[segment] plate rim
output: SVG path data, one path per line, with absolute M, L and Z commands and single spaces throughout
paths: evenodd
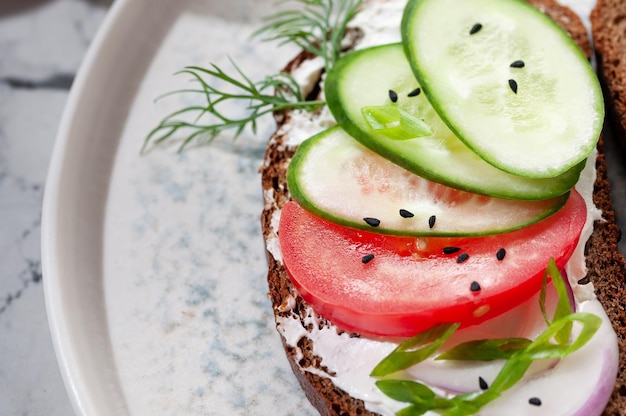
M 45 307 L 51 339 L 66 392 L 75 414 L 80 415 L 94 415 L 99 413 L 93 391 L 84 382 L 84 372 L 79 361 L 77 348 L 69 335 L 71 331 L 67 314 L 64 308 L 60 266 L 57 260 L 59 256 L 57 243 L 60 230 L 57 221 L 62 190 L 62 174 L 72 130 L 82 97 L 89 87 L 88 80 L 89 75 L 97 65 L 102 53 L 111 42 L 111 36 L 124 22 L 131 0 L 114 0 L 102 21 L 80 64 L 63 110 L 56 134 L 46 180 L 42 204 L 41 225 L 41 261 Z M 129 413 L 124 402 L 115 407 L 123 414 Z

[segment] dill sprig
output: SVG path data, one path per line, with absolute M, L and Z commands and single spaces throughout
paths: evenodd
M 279 41 L 281 45 L 291 43 L 296 45 L 308 52 L 323 58 L 327 69 L 331 68 L 342 52 L 342 41 L 345 35 L 348 22 L 356 15 L 362 0 L 340 0 L 336 2 L 332 0 L 284 0 L 277 2 L 281 4 L 292 3 L 299 3 L 300 7 L 296 10 L 286 10 L 275 13 L 264 18 L 265 25 L 255 32 L 252 36 L 261 36 L 264 41 Z
M 173 112 L 166 116 L 146 137 L 142 150 L 143 152 L 150 142 L 157 144 L 173 136 L 179 131 L 188 131 L 187 135 L 179 149 L 182 150 L 195 139 L 201 144 L 209 143 L 225 130 L 235 129 L 234 139 L 238 137 L 249 124 L 254 134 L 257 128 L 257 119 L 267 114 L 285 109 L 300 109 L 311 110 L 323 105 L 323 101 L 306 101 L 297 82 L 290 74 L 282 73 L 269 76 L 259 82 L 252 82 L 232 60 L 230 61 L 238 76 L 232 76 L 213 63 L 209 69 L 190 65 L 178 73 L 189 75 L 201 88 L 176 90 L 161 97 L 177 94 L 198 94 L 205 100 L 205 104 L 192 105 Z M 221 107 L 225 102 L 243 101 L 248 114 L 240 117 L 232 117 L 225 114 Z M 229 90 L 219 88 L 215 85 L 217 80 L 225 82 Z M 204 78 L 211 78 L 211 83 Z
M 199 87 L 173 91 L 160 97 L 178 94 L 199 95 L 204 103 L 185 107 L 169 114 L 147 135 L 142 148 L 142 153 L 150 143 L 158 144 L 183 131 L 187 134 L 179 149 L 183 149 L 194 140 L 200 144 L 209 143 L 225 130 L 234 129 L 237 139 L 248 125 L 256 133 L 258 119 L 272 112 L 287 109 L 314 110 L 325 103 L 320 101 L 307 101 L 295 79 L 285 72 L 268 76 L 260 82 L 254 82 L 231 60 L 235 75 L 230 75 L 214 63 L 208 68 L 190 66 L 177 73 L 189 75 Z M 294 7 L 269 15 L 264 20 L 265 24 L 252 35 L 262 37 L 262 41 L 279 41 L 280 45 L 292 43 L 308 52 L 323 58 L 326 70 L 330 68 L 339 57 L 348 22 L 354 17 L 361 0 L 279 0 L 277 4 L 298 3 Z M 243 116 L 228 116 L 225 104 L 241 100 L 248 113 Z

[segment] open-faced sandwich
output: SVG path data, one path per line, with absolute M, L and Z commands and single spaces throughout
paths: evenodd
M 170 114 L 149 135 L 145 143 L 171 138 L 180 128 L 193 127 L 183 145 L 201 136 L 210 141 L 228 127 L 238 134 L 261 115 L 273 112 L 279 127 L 269 141 L 261 170 L 265 203 L 262 222 L 268 257 L 269 298 L 290 365 L 310 401 L 324 415 L 626 415 L 626 313 L 625 262 L 616 245 L 621 235 L 614 218 L 603 146 L 604 101 L 600 82 L 591 65 L 592 52 L 585 27 L 577 14 L 553 0 L 293 0 L 297 7 L 272 14 L 257 34 L 271 40 L 295 43 L 304 50 L 281 73 L 254 84 L 238 67 L 239 80 L 216 66 L 183 70 L 201 83 L 207 106 L 193 106 Z M 621 0 L 600 0 L 591 18 L 600 71 L 610 112 L 618 124 L 623 120 L 625 77 L 621 74 L 626 8 Z M 251 113 L 241 118 L 225 116 L 217 107 L 228 99 L 245 100 Z M 215 116 L 213 123 L 178 122 L 179 115 Z M 207 75 L 238 90 L 232 94 L 202 79 Z
M 552 0 L 370 0 L 357 7 L 353 1 L 341 11 L 349 14 L 349 23 L 328 36 L 342 36 L 342 56 L 335 62 L 305 51 L 285 68 L 310 99 L 325 102 L 314 111 L 284 110 L 275 113 L 279 128 L 269 142 L 262 170 L 265 206 L 262 218 L 269 263 L 268 281 L 277 328 L 283 339 L 289 361 L 310 402 L 324 415 L 626 415 L 624 260 L 616 248 L 620 233 L 614 222 L 601 138 L 605 110 L 600 85 L 588 60 L 591 54 L 584 26 L 576 14 Z

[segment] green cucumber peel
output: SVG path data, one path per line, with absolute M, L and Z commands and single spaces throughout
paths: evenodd
M 546 269 L 542 290 L 542 295 L 550 275 L 558 295 L 558 301 L 552 320 L 547 320 L 548 327 L 534 340 L 519 338 L 480 340 L 466 342 L 438 355 L 435 359 L 490 361 L 494 359 L 505 359 L 504 365 L 487 390 L 461 394 L 448 398 L 439 396 L 429 387 L 418 381 L 402 379 L 393 379 L 388 376 L 406 369 L 423 361 L 436 352 L 434 346 L 442 346 L 458 328 L 459 324 L 441 324 L 404 341 L 377 366 L 371 375 L 382 379 L 376 381 L 376 385 L 384 394 L 393 399 L 410 405 L 395 413 L 400 416 L 422 415 L 431 410 L 435 410 L 446 416 L 461 416 L 474 414 L 520 381 L 535 360 L 550 359 L 561 359 L 583 347 L 599 329 L 602 323 L 601 318 L 593 314 L 571 312 L 565 281 L 552 258 Z M 581 329 L 577 336 L 571 339 L 573 323 L 580 323 Z M 538 301 L 545 318 L 545 294 Z
M 475 236 L 492 235 L 519 229 L 535 223 L 559 210 L 567 200 L 569 193 L 552 198 L 538 201 L 521 201 L 513 199 L 493 198 L 462 192 L 433 182 L 409 172 L 363 146 L 352 138 L 341 126 L 334 126 L 311 137 L 300 144 L 287 168 L 287 182 L 292 198 L 310 212 L 329 221 L 351 228 L 372 231 L 372 226 L 363 221 L 364 216 L 379 218 L 380 224 L 375 228 L 376 233 L 391 235 L 412 236 Z M 428 219 L 433 214 L 437 215 L 438 227 L 430 227 Z M 412 216 L 404 219 L 399 213 L 400 209 L 408 210 Z
M 340 58 L 332 69 L 327 72 L 324 85 L 325 95 L 328 107 L 339 125 L 357 141 L 374 152 L 409 171 L 432 181 L 465 191 L 484 195 L 522 200 L 541 200 L 565 194 L 575 185 L 585 164 L 584 160 L 560 175 L 550 178 L 531 178 L 510 174 L 489 164 L 466 146 L 444 122 L 423 93 L 412 95 L 421 86 L 416 79 L 407 60 L 403 45 L 398 43 L 373 47 L 350 52 Z M 363 114 L 363 108 L 390 105 L 389 89 L 397 94 L 397 101 L 392 103 L 418 120 L 422 120 L 432 133 L 413 140 L 402 140 L 387 136 L 383 130 L 373 129 Z M 368 84 L 367 90 L 361 87 Z
M 604 104 L 599 81 L 587 58 L 566 32 L 543 13 L 521 0 L 411 0 L 405 9 L 402 21 L 403 44 L 413 72 L 432 105 L 447 125 L 465 145 L 491 165 L 509 173 L 530 178 L 557 177 L 587 158 L 596 146 L 604 121 Z M 472 34 L 472 27 L 479 23 L 482 29 Z M 441 15 L 446 15 L 446 24 L 441 24 Z

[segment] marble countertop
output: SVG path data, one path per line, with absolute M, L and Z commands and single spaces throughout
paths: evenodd
M 50 336 L 45 308 L 41 269 L 40 242 L 41 206 L 47 171 L 58 125 L 75 74 L 92 39 L 113 0 L 3 0 L 0 4 L 0 286 L 0 415 L 34 415 L 67 416 L 73 412 L 63 384 Z
M 0 387 L 0 416 L 21 414 L 55 416 L 72 414 L 72 408 L 65 390 L 52 345 L 45 308 L 41 269 L 40 241 L 41 205 L 48 167 L 57 128 L 75 74 L 94 35 L 111 5 L 112 0 L 3 0 L 0 4 L 0 248 Z M 615 204 L 621 228 L 626 229 L 626 176 L 624 159 L 609 140 L 607 147 Z M 626 248 L 623 241 L 620 247 L 624 254 Z

